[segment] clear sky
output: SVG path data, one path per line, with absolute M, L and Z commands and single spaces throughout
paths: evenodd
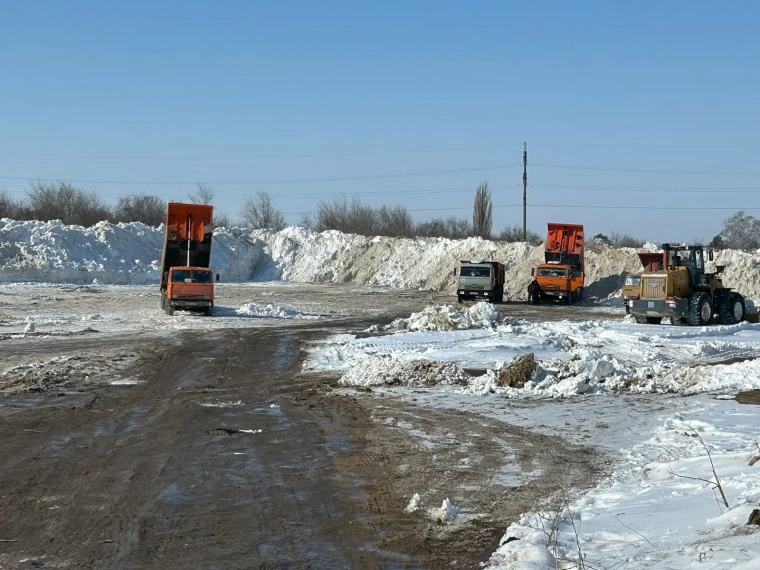
M 269 191 L 290 223 L 312 209 L 320 197 L 343 193 L 362 196 L 370 205 L 404 203 L 418 220 L 435 215 L 470 216 L 473 190 L 484 179 L 494 190 L 494 229 L 521 222 L 521 156 L 523 140 L 529 149 L 529 227 L 543 235 L 546 221 L 582 222 L 589 233 L 621 231 L 658 241 L 710 239 L 735 208 L 760 216 L 760 38 L 757 34 L 760 6 L 752 2 L 612 2 L 276 1 L 0 1 L 0 187 L 20 197 L 33 178 L 73 180 L 113 202 L 117 195 L 147 191 L 171 200 L 184 198 L 196 182 L 207 182 L 217 191 L 216 209 L 236 216 L 245 198 L 260 188 Z

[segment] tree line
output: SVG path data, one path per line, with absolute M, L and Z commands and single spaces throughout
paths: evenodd
M 493 232 L 493 207 L 491 194 L 487 182 L 483 182 L 475 189 L 471 217 L 437 217 L 415 222 L 409 210 L 404 205 L 373 207 L 356 198 L 348 199 L 345 195 L 319 201 L 314 211 L 300 219 L 299 225 L 318 232 L 332 230 L 368 236 L 407 237 L 439 237 L 458 239 L 474 236 L 508 242 L 522 242 L 522 227 L 508 225 L 497 234 Z M 87 227 L 105 220 L 116 222 L 140 222 L 153 226 L 159 226 L 165 219 L 167 202 L 158 196 L 146 194 L 132 194 L 118 198 L 115 205 L 106 204 L 96 193 L 62 182 L 32 182 L 23 199 L 15 200 L 6 192 L 0 191 L 0 218 L 47 221 L 58 219 L 67 224 Z M 246 200 L 239 215 L 241 223 L 234 223 L 224 214 L 215 213 L 215 225 L 227 227 L 241 225 L 251 229 L 268 229 L 279 231 L 286 226 L 283 212 L 275 207 L 269 192 L 259 191 Z M 722 231 L 708 244 L 714 247 L 748 250 L 760 248 L 760 220 L 740 210 L 724 221 Z M 598 234 L 593 237 L 614 247 L 640 247 L 644 241 L 622 233 L 614 232 L 608 235 Z M 199 183 L 187 198 L 194 203 L 213 203 L 215 196 L 214 189 Z M 529 230 L 526 241 L 536 245 L 542 243 L 542 236 Z

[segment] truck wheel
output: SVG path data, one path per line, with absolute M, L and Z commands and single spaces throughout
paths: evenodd
M 173 316 L 175 311 L 175 307 L 171 305 L 169 305 L 166 307 L 166 311 L 167 315 L 172 316 Z
M 167 301 L 165 292 L 162 292 L 161 295 L 161 308 L 162 310 L 166 310 L 166 303 Z
M 647 317 L 638 316 L 634 316 L 634 319 L 637 324 L 647 324 Z
M 457 301 L 460 305 L 463 301 L 463 299 L 462 295 L 458 295 L 457 297 Z
M 689 324 L 693 326 L 704 326 L 709 325 L 712 320 L 714 310 L 712 302 L 709 295 L 705 292 L 696 292 L 689 298 L 688 318 Z
M 579 287 L 581 288 L 577 289 L 577 294 L 576 301 L 578 302 L 582 302 L 584 297 L 584 291 L 583 287 Z
M 568 295 L 566 295 L 563 299 L 563 300 L 566 305 L 570 305 L 572 301 L 572 297 L 573 293 L 572 292 Z
M 744 319 L 745 309 L 745 305 L 743 297 L 739 294 L 735 292 L 731 292 L 726 301 L 720 304 L 719 311 L 719 315 L 721 324 L 731 325 L 739 323 Z
M 661 324 L 662 321 L 662 317 L 645 317 L 647 325 L 648 324 L 652 324 L 657 325 Z

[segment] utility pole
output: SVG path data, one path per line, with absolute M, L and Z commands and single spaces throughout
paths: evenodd
M 527 242 L 527 173 L 527 143 L 524 143 L 523 160 L 523 203 L 522 201 L 523 209 L 523 241 Z

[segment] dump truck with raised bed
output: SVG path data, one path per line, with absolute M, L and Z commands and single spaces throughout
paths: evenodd
M 699 326 L 709 325 L 716 321 L 722 324 L 731 325 L 745 320 L 745 303 L 742 295 L 723 285 L 721 278 L 724 266 L 716 266 L 716 271 L 712 273 L 706 272 L 705 263 L 713 260 L 713 250 L 699 246 L 693 246 L 662 244 L 662 269 L 642 273 L 639 288 L 639 298 L 628 300 L 628 310 L 638 323 L 660 324 L 663 318 L 670 318 L 672 323 Z
M 502 263 L 494 261 L 460 261 L 460 268 L 454 270 L 454 275 L 459 275 L 457 293 L 458 303 L 468 299 L 483 298 L 491 302 L 502 302 L 503 298 L 505 279 L 505 268 Z
M 161 308 L 168 314 L 173 316 L 175 309 L 199 311 L 208 315 L 212 314 L 214 303 L 214 276 L 209 266 L 212 240 L 212 205 L 188 204 L 170 202 L 168 205 L 161 265 Z
M 539 288 L 537 293 L 540 300 L 556 300 L 568 304 L 582 300 L 585 277 L 585 266 L 584 257 L 585 251 L 583 226 L 577 224 L 555 223 L 549 223 L 545 245 L 545 262 L 539 265 L 530 272 L 534 278 L 534 282 Z
M 629 301 L 639 299 L 640 295 L 640 283 L 643 272 L 632 274 L 628 274 L 621 289 L 621 296 L 625 305 L 626 314 L 630 313 Z M 651 272 L 663 269 L 663 257 L 662 253 L 646 252 L 639 252 L 638 256 L 643 266 L 643 270 Z

